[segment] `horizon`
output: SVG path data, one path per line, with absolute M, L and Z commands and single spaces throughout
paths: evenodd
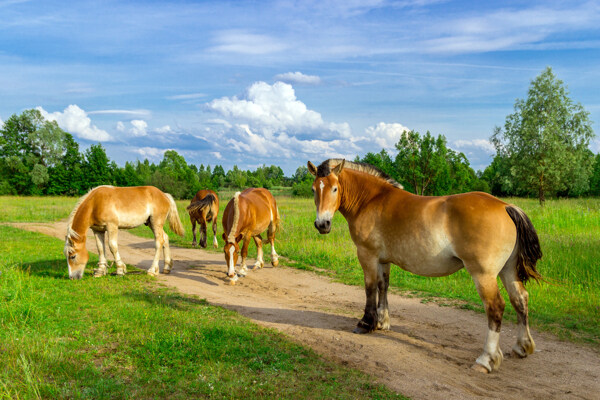
M 548 65 L 569 90 L 569 97 L 588 111 L 596 133 L 600 128 L 600 26 L 600 5 L 596 2 L 508 2 L 496 4 L 430 0 L 420 1 L 312 2 L 149 1 L 64 4 L 50 0 L 41 4 L 25 0 L 0 0 L 4 23 L 0 27 L 0 122 L 33 107 L 75 137 L 82 152 L 92 144 L 101 143 L 110 159 L 120 165 L 145 159 L 158 164 L 166 150 L 176 150 L 189 164 L 253 170 L 263 165 L 279 165 L 288 177 L 309 160 L 316 164 L 328 158 L 353 158 L 384 149 L 395 156 L 394 146 L 405 129 L 446 136 L 449 147 L 465 154 L 474 170 L 484 170 L 496 152 L 489 140 L 495 126 L 503 126 L 517 99 L 525 99 L 530 84 Z M 596 137 L 589 146 L 594 153 L 600 152 L 600 140 Z

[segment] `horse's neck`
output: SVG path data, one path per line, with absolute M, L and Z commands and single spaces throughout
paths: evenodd
M 339 177 L 341 192 L 341 202 L 339 208 L 340 212 L 350 224 L 360 214 L 363 209 L 377 197 L 388 194 L 392 190 L 400 190 L 393 187 L 389 184 L 375 177 L 353 171 L 344 171 Z
M 90 218 L 91 211 L 89 206 L 84 202 L 79 208 L 73 218 L 71 222 L 71 229 L 76 232 L 81 240 L 85 240 L 87 232 L 91 225 Z

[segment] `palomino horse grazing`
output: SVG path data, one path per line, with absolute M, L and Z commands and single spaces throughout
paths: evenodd
M 238 275 L 245 276 L 247 272 L 246 260 L 250 238 L 254 238 L 257 248 L 257 260 L 254 267 L 261 269 L 264 265 L 261 233 L 268 229 L 267 236 L 271 246 L 271 262 L 275 268 L 278 264 L 278 256 L 274 247 L 275 234 L 279 227 L 280 221 L 278 209 L 274 198 L 268 190 L 261 188 L 249 188 L 242 192 L 237 192 L 227 205 L 222 218 L 224 232 L 222 236 L 225 241 L 224 252 L 228 270 L 228 275 L 232 284 L 238 279 Z M 236 274 L 235 268 L 239 251 L 239 241 L 244 240 L 241 252 L 242 258 L 240 271 Z
M 123 275 L 126 271 L 126 267 L 119 254 L 117 244 L 118 228 L 129 229 L 145 224 L 151 228 L 154 234 L 156 251 L 152 266 L 147 273 L 156 276 L 159 272 L 159 264 L 160 250 L 164 248 L 164 273 L 169 273 L 173 265 L 170 253 L 168 236 L 163 229 L 164 222 L 168 219 L 170 228 L 177 234 L 183 236 L 184 230 L 178 215 L 176 205 L 171 195 L 163 192 L 153 186 L 127 187 L 100 186 L 90 190 L 87 194 L 80 198 L 69 218 L 64 250 L 68 262 L 69 274 L 70 279 L 81 279 L 89 257 L 86 247 L 86 235 L 88 228 L 92 229 L 95 235 L 99 256 L 98 268 L 94 272 L 95 278 L 107 274 L 107 263 L 105 254 L 104 241 L 105 233 L 108 232 L 109 245 L 117 266 L 117 275 Z
M 357 248 L 358 259 L 363 269 L 366 294 L 365 313 L 354 332 L 367 333 L 376 329 L 390 329 L 387 296 L 391 263 L 418 275 L 433 277 L 450 275 L 464 267 L 470 273 L 485 307 L 488 320 L 488 331 L 483 352 L 476 360 L 475 368 L 483 372 L 490 372 L 498 368 L 503 359 L 499 344 L 499 334 L 505 303 L 499 292 L 496 277 L 500 276 L 518 316 L 519 332 L 513 351 L 521 358 L 534 353 L 535 345 L 528 328 L 528 294 L 523 285 L 530 278 L 541 279 L 534 266 L 542 255 L 537 234 L 531 222 L 522 210 L 485 193 L 478 192 L 436 197 L 417 196 L 402 190 L 402 186 L 375 168 L 367 165 L 332 159 L 322 163 L 318 168 L 308 161 L 308 169 L 315 177 L 313 188 L 317 214 L 315 226 L 322 235 L 330 232 L 332 216 L 338 209 L 347 220 L 351 237 Z
M 219 210 L 219 202 L 217 194 L 211 190 L 199 190 L 187 208 L 192 226 L 193 239 L 192 246 L 196 246 L 196 221 L 200 224 L 201 237 L 200 240 L 200 245 L 203 249 L 207 247 L 207 223 L 212 221 L 213 239 L 213 244 L 216 249 L 218 247 L 218 243 L 216 235 L 217 229 L 217 218 Z

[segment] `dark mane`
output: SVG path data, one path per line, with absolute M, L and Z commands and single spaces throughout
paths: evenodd
M 378 178 L 402 190 L 403 186 L 388 175 L 376 167 L 369 164 L 349 161 L 345 161 L 344 167 L 353 170 L 369 174 Z M 317 177 L 326 177 L 331 173 L 331 169 L 341 163 L 343 159 L 329 159 L 322 162 L 317 168 Z

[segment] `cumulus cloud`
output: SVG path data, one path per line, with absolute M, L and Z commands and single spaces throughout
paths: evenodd
M 496 150 L 494 146 L 490 141 L 483 139 L 475 139 L 471 140 L 457 140 L 453 142 L 453 146 L 461 150 L 462 151 L 472 149 L 477 149 L 482 150 L 486 153 L 491 155 L 496 153 Z
M 142 120 L 133 120 L 130 122 L 132 126 L 132 127 L 129 132 L 135 136 L 146 136 L 147 134 L 147 128 L 148 126 L 146 122 Z
M 45 119 L 51 121 L 56 121 L 61 128 L 77 137 L 92 141 L 113 141 L 114 139 L 105 131 L 92 124 L 90 119 L 85 111 L 76 105 L 70 105 L 62 112 L 49 113 L 41 107 L 37 107 L 37 108 Z
M 173 132 L 172 128 L 168 125 L 165 125 L 165 126 L 157 128 L 154 131 L 157 133 L 163 134 L 167 133 L 171 133 Z
M 145 158 L 152 160 L 157 160 L 162 159 L 163 155 L 168 149 L 161 149 L 153 147 L 142 147 L 134 150 L 134 152 Z
M 317 76 L 313 75 L 307 75 L 300 72 L 290 72 L 286 73 L 275 75 L 275 80 L 276 80 L 292 84 L 294 83 L 299 84 L 304 84 L 317 85 L 321 83 L 321 78 Z
M 268 138 L 279 132 L 285 132 L 300 136 L 306 135 L 310 137 L 318 136 L 325 139 L 348 138 L 352 135 L 348 123 L 326 123 L 319 112 L 308 109 L 306 105 L 297 99 L 293 87 L 283 82 L 277 82 L 272 85 L 264 82 L 256 82 L 248 90 L 244 98 L 232 97 L 225 97 L 211 101 L 207 106 L 210 110 L 220 114 L 228 120 L 234 120 L 239 123 L 246 124 L 254 130 L 259 131 Z
M 364 139 L 371 141 L 377 144 L 379 149 L 383 148 L 387 150 L 391 150 L 395 149 L 395 145 L 400 139 L 405 132 L 410 131 L 410 129 L 398 123 L 387 123 L 381 122 L 374 126 L 366 128 L 365 133 L 366 137 Z
M 223 158 L 220 152 L 211 152 L 209 153 L 215 157 L 215 158 L 219 160 L 223 159 Z

